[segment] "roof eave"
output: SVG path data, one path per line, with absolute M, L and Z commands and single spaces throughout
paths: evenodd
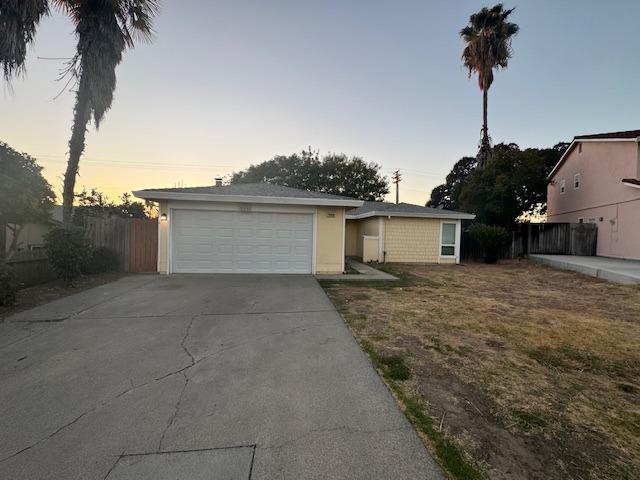
M 598 138 L 588 139 L 574 138 L 569 146 L 565 152 L 561 157 L 547 177 L 547 180 L 550 180 L 560 167 L 568 155 L 573 149 L 576 144 L 582 142 L 582 143 L 589 142 L 635 142 L 640 144 L 640 137 L 633 138 Z
M 355 215 L 347 213 L 345 217 L 348 220 L 356 220 L 379 216 L 390 217 L 426 218 L 441 219 L 466 219 L 471 220 L 476 218 L 475 214 L 472 214 L 460 212 L 443 212 L 443 214 L 408 212 L 395 212 L 373 211 Z
M 364 201 L 353 199 L 306 198 L 304 197 L 284 197 L 264 196 L 242 195 L 227 195 L 179 192 L 168 192 L 148 190 L 132 192 L 136 197 L 151 201 L 168 200 L 196 201 L 211 202 L 236 203 L 286 204 L 291 205 L 304 205 L 323 206 L 346 207 L 359 207 L 363 205 Z

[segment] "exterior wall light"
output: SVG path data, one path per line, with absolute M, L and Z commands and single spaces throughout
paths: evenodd
M 159 220 L 164 222 L 167 221 L 167 215 L 166 213 L 162 213 L 159 218 L 161 219 Z

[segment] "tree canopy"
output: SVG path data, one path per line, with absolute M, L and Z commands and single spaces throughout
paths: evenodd
M 5 143 L 0 142 L 0 228 L 7 224 L 12 232 L 13 241 L 10 249 L 15 250 L 15 243 L 21 228 L 27 223 L 47 223 L 51 217 L 51 209 L 55 200 L 55 195 L 50 185 L 44 178 L 42 174 L 42 167 L 38 165 L 35 159 L 26 153 L 19 153 Z
M 364 200 L 382 200 L 389 190 L 387 179 L 380 174 L 381 167 L 374 163 L 368 163 L 358 156 L 349 157 L 344 154 L 328 154 L 320 158 L 319 152 L 310 149 L 289 155 L 279 155 L 270 160 L 254 165 L 243 171 L 234 172 L 230 180 L 231 183 L 249 183 L 264 182 L 306 190 L 346 196 Z
M 547 176 L 569 145 L 565 143 L 560 143 L 551 148 L 544 149 L 530 148 L 522 150 L 515 143 L 503 144 L 495 145 L 492 159 L 482 168 L 476 168 L 475 159 L 470 157 L 464 157 L 455 164 L 445 183 L 434 188 L 427 206 L 442 206 L 449 209 L 468 211 L 476 214 L 476 220 L 483 223 L 511 227 L 524 216 L 536 213 L 543 214 L 546 210 Z
M 126 218 L 146 218 L 148 215 L 147 209 L 144 203 L 132 200 L 131 194 L 125 192 L 119 197 L 120 203 L 116 203 L 110 200 L 106 195 L 94 188 L 89 191 L 84 188 L 78 195 L 76 193 L 77 205 L 74 209 L 74 223 L 80 223 L 83 216 L 104 217 L 108 217 L 112 216 Z

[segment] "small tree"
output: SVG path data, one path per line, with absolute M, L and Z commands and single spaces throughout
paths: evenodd
M 482 250 L 485 263 L 496 263 L 501 256 L 502 250 L 507 243 L 510 236 L 509 231 L 502 227 L 494 225 L 488 225 L 477 223 L 470 226 L 468 231 L 472 238 L 478 243 Z
M 91 246 L 84 234 L 84 230 L 79 227 L 67 225 L 54 228 L 45 236 L 45 248 L 49 261 L 57 275 L 68 286 L 81 275 L 83 267 L 88 263 L 91 253 Z
M 12 239 L 8 252 L 14 252 L 18 246 L 17 242 L 21 231 L 26 223 L 46 223 L 50 221 L 52 208 L 55 198 L 51 185 L 45 180 L 42 174 L 42 169 L 33 157 L 25 153 L 20 153 L 13 149 L 5 143 L 0 142 L 0 228 L 5 228 L 4 224 L 11 231 Z M 0 256 L 5 254 L 5 245 L 1 245 Z

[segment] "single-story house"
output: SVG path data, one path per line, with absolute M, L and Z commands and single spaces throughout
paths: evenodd
M 367 201 L 361 206 L 346 213 L 346 255 L 360 258 L 364 261 L 407 263 L 460 263 L 461 221 L 476 218 L 473 214 L 403 203 L 396 204 L 392 203 Z
M 345 256 L 352 255 L 369 260 L 396 262 L 455 262 L 459 260 L 460 220 L 474 217 L 468 214 L 416 206 L 387 204 L 380 202 L 365 202 L 351 198 L 262 183 L 224 185 L 218 184 L 206 187 L 149 189 L 133 192 L 136 197 L 159 203 L 158 272 L 164 273 L 341 273 L 345 267 Z M 370 253 L 373 234 L 378 236 L 377 256 Z

